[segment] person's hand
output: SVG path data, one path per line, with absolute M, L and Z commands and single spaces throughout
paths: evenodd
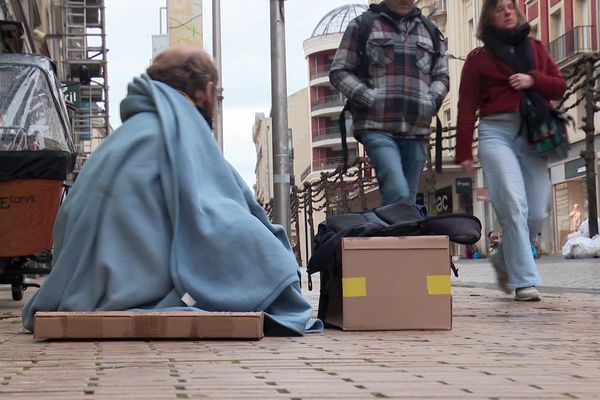
M 463 168 L 465 172 L 470 174 L 473 170 L 473 160 L 469 159 L 461 162 L 460 164 Z
M 522 90 L 527 89 L 533 86 L 535 82 L 534 78 L 528 74 L 519 73 L 509 76 L 509 85 L 515 90 Z

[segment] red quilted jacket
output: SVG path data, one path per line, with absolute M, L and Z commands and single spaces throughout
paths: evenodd
M 520 99 L 519 91 L 512 89 L 508 83 L 508 78 L 516 72 L 484 48 L 480 47 L 471 51 L 468 55 L 462 71 L 459 94 L 455 162 L 459 163 L 473 158 L 472 146 L 477 110 L 479 110 L 479 116 L 483 117 L 494 114 L 515 112 L 519 111 Z M 534 69 L 528 73 L 533 76 L 535 83 L 532 89 L 538 91 L 547 101 L 560 99 L 566 90 L 566 82 L 557 66 L 553 61 L 542 43 L 538 40 L 531 38 L 534 63 Z

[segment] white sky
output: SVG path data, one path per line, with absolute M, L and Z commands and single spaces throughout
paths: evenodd
M 221 0 L 221 44 L 223 75 L 222 80 L 224 91 L 224 152 L 227 159 L 238 171 L 250 187 L 255 183 L 254 169 L 256 160 L 252 134 L 255 112 L 269 114 L 271 105 L 270 14 L 269 0 Z M 107 33 L 109 101 L 112 127 L 116 128 L 120 125 L 119 104 L 126 94 L 126 88 L 131 79 L 144 71 L 150 62 L 152 49 L 151 36 L 160 33 L 159 9 L 166 5 L 166 0 L 105 0 Z M 286 50 L 288 94 L 294 93 L 308 85 L 307 68 L 303 50 L 303 41 L 311 36 L 313 30 L 324 15 L 338 6 L 357 3 L 367 4 L 367 0 L 285 0 L 286 27 Z M 204 48 L 212 54 L 212 0 L 203 0 Z

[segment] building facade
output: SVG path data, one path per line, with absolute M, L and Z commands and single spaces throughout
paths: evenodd
M 310 163 L 309 107 L 308 88 L 304 88 L 287 97 L 288 125 L 292 142 L 290 146 L 291 152 L 289 160 L 291 164 L 291 187 L 303 184 L 298 180 Z M 269 210 L 274 195 L 273 172 L 272 118 L 256 112 L 253 128 L 253 140 L 256 151 L 256 161 L 255 170 L 256 182 L 254 186 L 255 198 Z M 300 227 L 300 234 L 295 224 L 291 224 L 291 230 L 290 234 L 292 243 L 296 243 L 300 240 L 299 236 L 306 237 L 305 232 L 306 227 L 303 216 L 299 217 Z M 302 259 L 305 260 L 305 246 L 302 250 Z
M 264 116 L 264 113 L 255 113 L 255 121 L 252 130 L 252 138 L 255 145 L 256 155 L 256 160 L 255 171 L 256 181 L 254 188 L 255 198 L 263 205 L 269 204 L 272 200 L 273 196 L 273 184 L 272 180 L 273 172 L 272 135 L 272 118 Z

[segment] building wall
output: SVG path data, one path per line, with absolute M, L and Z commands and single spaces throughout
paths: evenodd
M 310 167 L 311 161 L 310 123 L 309 106 L 309 101 L 308 88 L 304 88 L 288 97 L 288 125 L 291 130 L 293 149 L 293 170 L 294 180 L 293 184 L 297 185 L 301 185 L 301 175 Z
M 272 180 L 273 172 L 272 121 L 270 117 L 265 117 L 264 113 L 255 113 L 255 122 L 253 128 L 253 140 L 256 150 L 256 164 L 255 168 L 256 182 L 254 187 L 256 199 L 263 204 L 268 204 L 273 199 L 273 184 Z
M 288 125 L 291 135 L 293 154 L 292 172 L 295 178 L 295 184 L 300 185 L 299 178 L 302 173 L 310 164 L 310 145 L 308 99 L 308 89 L 304 88 L 287 97 L 288 109 Z M 273 166 L 272 121 L 271 117 L 267 117 L 262 113 L 256 113 L 253 129 L 253 136 L 257 157 L 255 169 L 256 178 L 255 191 L 255 197 L 265 205 L 272 200 L 274 191 L 272 177 Z
M 52 42 L 39 36 L 39 32 L 50 33 L 56 32 L 51 25 L 51 18 L 54 8 L 49 0 L 0 0 L 0 20 L 17 21 L 22 22 L 25 32 L 23 36 L 24 42 L 23 52 L 44 55 L 57 61 L 57 57 L 53 57 Z

